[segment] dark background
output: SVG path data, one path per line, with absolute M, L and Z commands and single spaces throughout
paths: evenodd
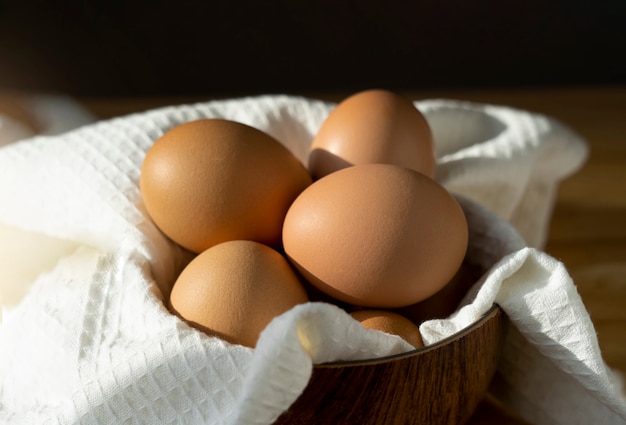
M 626 1 L 453 1 L 242 1 L 77 1 L 0 1 L 0 89 L 36 91 L 45 90 L 61 91 L 78 96 L 115 96 L 232 95 L 277 92 L 348 91 L 377 86 L 396 90 L 591 85 L 626 84 Z

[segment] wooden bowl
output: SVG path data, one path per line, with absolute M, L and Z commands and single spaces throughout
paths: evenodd
M 467 328 L 435 344 L 399 355 L 363 361 L 329 363 L 315 366 L 307 388 L 288 410 L 279 417 L 275 424 L 304 425 L 339 425 L 343 424 L 376 425 L 398 424 L 459 425 L 467 421 L 486 394 L 488 386 L 494 375 L 501 352 L 506 328 L 506 316 L 499 306 L 494 305 L 484 316 Z

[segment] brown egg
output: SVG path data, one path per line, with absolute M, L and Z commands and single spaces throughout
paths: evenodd
M 446 318 L 456 311 L 460 303 L 474 283 L 478 280 L 479 276 L 473 271 L 469 265 L 463 263 L 451 280 L 445 286 L 432 296 L 415 304 L 394 310 L 396 312 L 410 319 L 416 324 L 420 324 L 426 320 Z
M 307 282 L 304 278 L 300 278 L 306 291 L 309 301 L 314 302 L 321 302 L 334 305 L 342 309 L 347 312 L 353 311 L 355 308 L 355 306 L 342 301 L 335 298 L 322 291 L 313 285 Z
M 197 256 L 182 272 L 175 283 L 170 296 L 170 309 L 176 314 L 192 326 L 210 335 L 217 336 L 232 343 L 255 347 L 259 335 L 272 319 L 299 304 L 306 303 L 308 299 L 305 291 L 297 276 L 284 257 L 270 247 L 251 241 L 229 241 L 214 246 Z
M 309 154 L 308 167 L 314 179 L 318 179 L 330 173 L 352 165 L 371 163 L 385 163 L 398 165 L 413 169 L 433 178 L 435 169 L 435 157 L 432 133 L 426 120 L 410 101 L 395 93 L 384 90 L 367 90 L 353 95 L 338 104 L 321 126 L 312 143 Z
M 422 348 L 424 344 L 418 327 L 410 320 L 397 313 L 383 310 L 361 310 L 350 313 L 353 318 L 361 323 L 365 328 L 377 330 L 400 337 L 416 348 Z
M 388 164 L 365 164 L 354 166 L 334 172 L 315 182 L 302 192 L 291 206 L 286 216 L 283 229 L 283 245 L 287 256 L 305 279 L 322 291 L 344 302 L 367 307 L 389 308 L 410 305 L 429 297 L 441 289 L 455 274 L 463 260 L 467 248 L 468 231 L 464 213 L 454 197 L 444 188 L 431 179 L 413 170 Z
M 171 239 L 189 250 L 199 253 L 220 242 L 239 239 L 253 240 L 275 247 L 280 245 L 282 223 L 288 207 L 300 192 L 311 183 L 311 178 L 303 164 L 275 139 L 263 132 L 247 125 L 220 119 L 204 119 L 186 123 L 172 129 L 159 138 L 147 153 L 141 169 L 140 185 L 146 209 L 156 225 Z

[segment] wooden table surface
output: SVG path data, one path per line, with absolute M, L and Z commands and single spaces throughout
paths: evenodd
M 589 144 L 590 155 L 584 167 L 561 184 L 545 251 L 563 262 L 574 280 L 596 327 L 601 348 L 608 364 L 626 374 L 626 87 L 566 87 L 557 88 L 528 89 L 427 91 L 405 93 L 412 99 L 443 97 L 512 106 L 549 115 L 560 120 L 583 136 Z M 199 100 L 210 100 L 208 96 L 191 99 L 81 99 L 82 104 L 99 117 L 106 118 L 160 106 Z M 507 413 L 489 396 L 479 407 L 469 424 L 520 424 L 525 422 Z M 313 94 L 297 93 L 308 96 L 331 100 L 338 100 L 350 93 Z

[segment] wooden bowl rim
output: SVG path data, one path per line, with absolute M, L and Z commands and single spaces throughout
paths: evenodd
M 359 360 L 344 360 L 322 363 L 314 365 L 314 368 L 332 368 L 371 365 L 408 358 L 422 354 L 426 352 L 431 351 L 448 344 L 463 337 L 482 326 L 486 322 L 494 318 L 501 313 L 501 309 L 499 305 L 494 303 L 487 312 L 471 324 L 455 333 L 433 344 L 413 350 L 393 355 L 386 356 L 378 358 Z

